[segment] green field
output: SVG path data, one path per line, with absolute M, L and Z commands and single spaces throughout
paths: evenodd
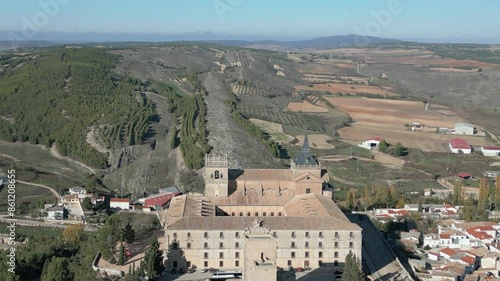
M 43 208 L 43 204 L 56 203 L 56 199 L 52 193 L 47 189 L 35 186 L 31 186 L 17 183 L 15 188 L 16 210 L 18 214 L 38 214 L 40 208 Z M 5 198 L 0 203 L 0 212 L 6 213 L 7 207 L 8 190 L 6 186 L 0 187 L 0 198 Z
M 36 226 L 16 226 L 16 234 L 19 235 L 29 237 L 53 237 L 58 238 L 62 236 L 63 228 L 56 228 Z M 7 228 L 7 224 L 4 224 L 0 223 L 0 234 L 6 234 L 10 232 Z

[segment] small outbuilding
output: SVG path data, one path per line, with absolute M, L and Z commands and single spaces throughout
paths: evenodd
M 180 194 L 179 192 L 175 192 L 177 193 L 172 193 L 152 198 L 145 199 L 144 203 L 144 207 L 148 207 L 157 211 L 160 211 L 166 208 L 172 198 Z
M 47 219 L 52 220 L 61 220 L 67 217 L 66 215 L 67 215 L 66 211 L 64 207 L 56 206 L 58 207 L 54 207 L 47 209 Z
M 460 153 L 460 151 L 465 154 L 471 154 L 472 152 L 472 148 L 470 144 L 465 140 L 460 138 L 455 138 L 449 141 L 449 147 L 451 152 L 454 153 Z
M 473 176 L 469 173 L 463 172 L 461 172 L 457 174 L 457 178 L 458 177 L 464 180 L 470 179 Z
M 496 156 L 500 156 L 500 147 L 487 146 L 483 146 L 482 148 L 481 146 L 481 151 L 484 156 L 488 156 L 492 157 Z
M 115 209 L 129 210 L 130 206 L 130 201 L 129 199 L 111 198 L 110 201 L 110 208 Z
M 369 139 L 360 144 L 357 145 L 360 147 L 362 147 L 370 150 L 375 149 L 377 148 L 380 143 L 383 139 L 384 138 L 378 137 L 373 137 Z

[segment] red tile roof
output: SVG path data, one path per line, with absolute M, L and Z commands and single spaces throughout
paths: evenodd
M 439 234 L 439 237 L 442 239 L 449 239 L 451 238 L 451 234 L 445 233 L 441 233 L 443 234 Z
M 465 140 L 460 138 L 454 138 L 449 141 L 449 145 L 450 144 L 452 148 L 457 149 L 470 149 L 471 147 L 469 143 Z
M 457 174 L 458 177 L 463 178 L 468 178 L 472 176 L 470 173 L 462 172 L 461 172 Z
M 456 252 L 456 251 L 450 248 L 447 248 L 443 249 L 439 252 L 445 254 L 449 256 L 451 256 L 457 253 Z
M 500 147 L 488 146 L 484 146 L 483 149 L 486 150 L 500 150 Z
M 485 239 L 489 239 L 493 238 L 492 236 L 484 232 L 477 231 L 480 229 L 476 227 L 474 228 L 469 228 L 465 230 L 472 236 L 477 239 L 481 240 Z
M 129 203 L 130 201 L 130 199 L 113 198 L 112 198 L 111 197 L 110 202 L 125 202 Z
M 473 265 L 475 263 L 475 259 L 469 256 L 465 256 L 461 258 L 461 261 L 465 262 L 470 265 Z
M 179 195 L 177 194 L 181 194 L 178 192 L 174 192 L 176 193 L 171 193 L 166 195 L 148 199 L 147 198 L 144 202 L 144 206 L 149 207 L 159 206 L 163 206 L 167 204 L 173 197 Z

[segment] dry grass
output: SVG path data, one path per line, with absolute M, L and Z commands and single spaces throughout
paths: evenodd
M 287 109 L 293 112 L 303 112 L 318 113 L 322 113 L 329 112 L 329 110 L 325 108 L 311 104 L 311 103 L 302 101 L 304 102 L 290 102 L 288 105 Z
M 438 72 L 455 73 L 464 73 L 473 72 L 477 72 L 477 69 L 464 69 L 445 67 L 441 67 L 437 68 L 431 67 L 430 70 L 433 70 Z
M 326 141 L 332 140 L 332 138 L 326 135 L 322 134 L 315 134 L 311 135 L 308 135 L 309 146 L 312 148 L 319 149 L 333 149 L 336 147 Z M 303 144 L 304 139 L 304 135 L 299 135 L 295 137 L 299 140 L 299 142 L 295 144 L 298 146 L 302 146 Z
M 270 135 L 271 139 L 276 142 L 279 143 L 287 143 L 293 141 L 295 138 L 292 136 L 288 135 L 285 133 L 281 124 L 267 121 L 264 120 L 251 118 L 250 121 L 257 126 L 262 130 Z
M 304 86 L 302 85 L 294 87 L 298 90 L 308 90 L 321 91 L 325 91 L 333 93 L 339 93 L 357 94 L 362 93 L 375 94 L 373 95 L 379 94 L 385 96 L 398 96 L 398 94 L 392 91 L 391 87 L 368 86 L 352 85 L 348 84 L 332 83 L 328 83 L 324 84 L 316 84 L 312 87 Z

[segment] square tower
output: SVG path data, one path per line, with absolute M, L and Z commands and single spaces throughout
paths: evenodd
M 205 184 L 205 196 L 210 197 L 227 197 L 228 195 L 229 171 L 229 167 L 227 157 L 227 155 L 206 155 L 205 160 L 204 176 Z

